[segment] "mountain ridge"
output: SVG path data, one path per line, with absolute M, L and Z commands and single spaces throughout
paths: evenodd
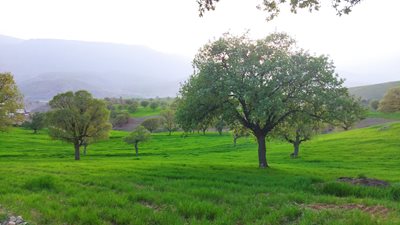
M 15 78 L 23 93 L 28 99 L 37 100 L 47 100 L 51 99 L 53 92 L 46 94 L 45 90 L 51 88 L 51 84 L 46 84 L 45 80 L 51 80 L 53 85 L 60 85 L 59 92 L 71 90 L 86 86 L 94 92 L 96 97 L 103 97 L 107 94 L 111 97 L 136 97 L 175 96 L 179 89 L 179 83 L 187 79 L 192 72 L 191 60 L 183 56 L 159 52 L 143 46 L 69 40 L 47 39 L 36 39 L 24 40 L 0 35 L 0 72 L 7 71 L 13 73 Z M 71 80 L 73 86 L 63 85 L 67 80 Z

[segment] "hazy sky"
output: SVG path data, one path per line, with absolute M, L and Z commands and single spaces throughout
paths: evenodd
M 261 38 L 274 31 L 285 31 L 291 35 L 297 40 L 300 47 L 308 49 L 313 53 L 330 55 L 337 67 L 339 74 L 347 79 L 347 84 L 351 86 L 360 84 L 375 83 L 383 81 L 400 80 L 400 4 L 400 0 L 365 0 L 355 7 L 353 12 L 347 16 L 338 17 L 328 3 L 321 11 L 312 13 L 304 12 L 294 15 L 285 10 L 278 18 L 271 22 L 265 22 L 266 13 L 255 8 L 262 0 L 222 0 L 217 5 L 216 11 L 206 13 L 204 17 L 199 18 L 196 0 L 78 0 L 0 0 L 0 34 L 26 39 L 39 38 L 52 38 L 107 42 L 144 45 L 160 51 L 188 56 L 192 58 L 199 48 L 210 39 L 217 37 L 227 31 L 238 34 L 242 33 L 249 29 L 252 37 Z

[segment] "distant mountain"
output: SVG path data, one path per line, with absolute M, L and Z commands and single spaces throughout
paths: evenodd
M 375 99 L 378 100 L 382 99 L 386 92 L 391 88 L 395 87 L 400 86 L 400 81 L 393 81 L 395 82 L 390 82 L 363 86 L 353 87 L 349 88 L 349 92 L 354 95 L 360 97 L 364 99 L 371 100 Z
M 0 35 L 0 72 L 8 71 L 13 73 L 18 84 L 26 98 L 33 100 L 48 100 L 58 93 L 73 90 L 85 89 L 90 91 L 97 97 L 103 97 L 107 96 L 114 97 L 124 96 L 139 97 L 175 96 L 179 89 L 179 84 L 188 78 L 192 72 L 191 59 L 180 56 L 161 53 L 146 47 L 117 44 L 45 39 L 23 40 Z

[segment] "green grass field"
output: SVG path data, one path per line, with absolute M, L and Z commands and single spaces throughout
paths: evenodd
M 400 113 L 386 113 L 374 111 L 369 111 L 367 115 L 367 117 L 372 118 L 382 118 L 387 119 L 400 120 Z
M 131 116 L 135 118 L 150 116 L 155 116 L 160 115 L 161 110 L 162 111 L 160 107 L 159 107 L 154 110 L 149 107 L 143 108 L 145 107 L 139 107 L 137 111 L 133 113 L 130 113 Z
M 27 130 L 15 129 L 8 133 L 0 133 L 0 206 L 0 220 L 2 210 L 6 209 L 34 224 L 86 224 L 283 224 L 400 224 L 400 123 L 318 136 L 301 147 L 299 159 L 290 159 L 291 146 L 285 143 L 274 141 L 267 143 L 267 154 L 271 169 L 258 169 L 256 145 L 252 138 L 238 140 L 238 146 L 234 149 L 230 134 L 208 133 L 204 136 L 196 134 L 183 139 L 178 133 L 169 136 L 164 133 L 153 134 L 152 140 L 139 146 L 140 158 L 134 157 L 133 147 L 123 143 L 121 139 L 126 133 L 113 131 L 111 139 L 89 146 L 87 156 L 83 156 L 81 161 L 73 161 L 73 146 L 49 139 L 44 130 L 38 136 Z M 353 186 L 334 181 L 339 177 L 359 175 L 381 179 L 391 182 L 391 187 L 385 188 Z M 387 207 L 389 213 L 380 215 L 357 210 L 339 209 L 346 204 Z M 314 204 L 326 204 L 338 206 L 340 208 L 316 210 L 309 207 Z

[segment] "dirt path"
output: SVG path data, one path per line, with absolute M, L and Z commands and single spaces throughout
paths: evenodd
M 161 116 L 145 116 L 147 117 L 133 118 L 129 118 L 129 119 L 128 123 L 120 127 L 114 128 L 116 130 L 131 131 L 141 124 L 143 121 L 149 118 L 158 118 Z
M 362 128 L 377 125 L 392 122 L 399 121 L 397 120 L 390 119 L 378 118 L 367 118 L 363 120 L 362 120 L 356 124 L 355 128 Z

